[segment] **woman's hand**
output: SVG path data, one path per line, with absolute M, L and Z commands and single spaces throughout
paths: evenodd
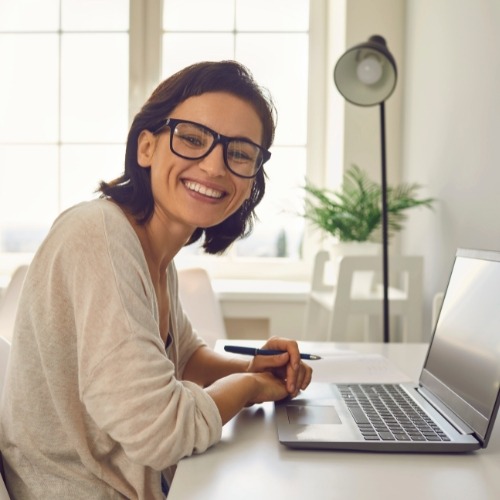
M 245 363 L 240 360 L 232 361 L 231 365 L 224 364 L 229 369 L 216 372 L 222 377 L 218 378 L 205 389 L 212 398 L 217 406 L 224 424 L 244 407 L 268 401 L 277 401 L 288 397 L 295 397 L 299 392 L 307 387 L 311 381 L 312 369 L 301 361 L 297 342 L 281 338 L 270 338 L 262 348 L 286 351 L 279 355 L 260 355 L 253 357 L 246 367 L 246 372 L 241 373 L 245 368 Z M 196 356 L 191 360 L 187 369 L 194 365 L 198 366 L 200 372 L 199 363 L 192 361 L 201 361 L 200 356 L 206 356 L 206 349 L 199 349 Z M 229 366 L 239 368 L 235 370 L 230 370 Z M 220 355 L 216 355 L 220 365 Z
M 263 349 L 275 349 L 285 351 L 283 354 L 275 355 L 256 355 L 249 364 L 248 372 L 258 373 L 265 372 L 271 372 L 277 378 L 283 381 L 289 396 L 294 397 L 298 394 L 300 390 L 304 390 L 309 385 L 312 375 L 312 370 L 310 366 L 302 362 L 297 342 L 283 338 L 273 337 L 264 344 Z

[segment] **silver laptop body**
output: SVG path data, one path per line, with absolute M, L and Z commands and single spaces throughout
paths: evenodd
M 314 383 L 295 399 L 276 403 L 276 419 L 279 439 L 282 444 L 293 448 L 395 452 L 464 452 L 486 447 L 494 424 L 500 401 L 500 252 L 458 249 L 440 313 L 418 384 L 403 383 L 394 385 Z M 411 401 L 407 403 L 394 402 L 390 410 L 417 425 L 417 432 L 402 432 L 390 414 L 391 427 L 380 423 L 380 415 L 386 411 L 378 406 L 366 417 L 358 408 L 369 406 L 374 394 L 377 402 L 379 394 L 388 395 L 392 402 L 396 390 Z M 408 416 L 417 405 L 416 411 L 427 413 L 427 417 Z M 437 437 L 422 427 L 431 421 Z

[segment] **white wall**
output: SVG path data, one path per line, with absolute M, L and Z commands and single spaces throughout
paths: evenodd
M 420 254 L 425 256 L 425 325 L 430 326 L 430 308 L 433 295 L 444 288 L 457 246 L 500 250 L 500 9 L 500 0 L 407 0 L 407 18 L 404 91 L 402 175 L 404 179 L 427 186 L 424 193 L 439 199 L 434 211 L 417 210 L 412 213 L 402 237 L 402 249 L 405 253 Z

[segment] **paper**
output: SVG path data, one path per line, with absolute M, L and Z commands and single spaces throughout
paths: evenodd
M 378 354 L 361 354 L 346 351 L 333 354 L 321 353 L 323 359 L 308 362 L 313 369 L 313 382 L 344 383 L 392 383 L 409 382 L 412 380 L 397 368 L 393 363 L 383 356 Z

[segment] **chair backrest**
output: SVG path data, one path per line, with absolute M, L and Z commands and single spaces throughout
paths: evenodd
M 20 296 L 25 277 L 29 266 L 27 265 L 22 265 L 15 270 L 7 287 L 0 301 L 0 336 L 2 336 L 8 340 L 11 341 Z
M 383 287 L 381 282 L 382 270 L 382 257 L 378 255 L 348 255 L 338 258 L 334 264 L 336 275 L 333 280 L 334 286 L 325 277 L 327 266 L 332 263 L 328 252 L 320 251 L 316 256 L 311 289 L 306 315 L 305 339 L 316 332 L 325 340 L 348 340 L 348 320 L 351 315 L 363 315 L 373 324 L 375 318 L 382 315 L 382 307 Z M 402 316 L 405 321 L 404 339 L 411 341 L 420 341 L 422 336 L 423 280 L 423 258 L 419 256 L 389 256 L 389 274 L 391 286 L 389 291 L 390 305 L 390 314 Z
M 360 288 L 356 289 L 354 276 L 356 272 L 374 271 L 376 277 L 382 275 L 382 260 L 380 256 L 344 256 L 339 264 L 338 287 L 332 316 L 333 320 L 330 326 L 330 335 L 345 328 L 345 323 L 336 321 L 346 314 L 358 314 L 363 313 L 369 316 L 377 316 L 382 314 L 383 285 L 376 281 L 368 288 Z M 390 314 L 403 316 L 405 320 L 405 327 L 404 340 L 417 342 L 422 340 L 423 288 L 423 258 L 419 256 L 389 256 L 389 306 Z
M 370 294 L 369 298 L 375 298 L 377 289 L 380 291 L 382 271 L 382 260 L 381 256 L 351 256 L 342 257 L 339 264 L 338 284 L 339 291 L 348 293 L 354 298 L 363 298 L 362 295 L 366 293 Z M 422 269 L 423 258 L 419 256 L 389 256 L 389 277 L 390 285 L 396 289 L 403 291 L 406 296 L 412 296 L 421 291 Z M 370 271 L 374 272 L 375 278 L 368 288 L 361 288 L 356 289 L 354 277 L 356 273 Z
M 214 347 L 217 339 L 222 339 L 227 337 L 226 330 L 219 300 L 212 287 L 210 277 L 208 273 L 205 269 L 197 267 L 191 268 L 182 268 L 178 270 L 179 296 L 183 307 L 193 326 L 199 334 L 207 343 L 210 347 Z

